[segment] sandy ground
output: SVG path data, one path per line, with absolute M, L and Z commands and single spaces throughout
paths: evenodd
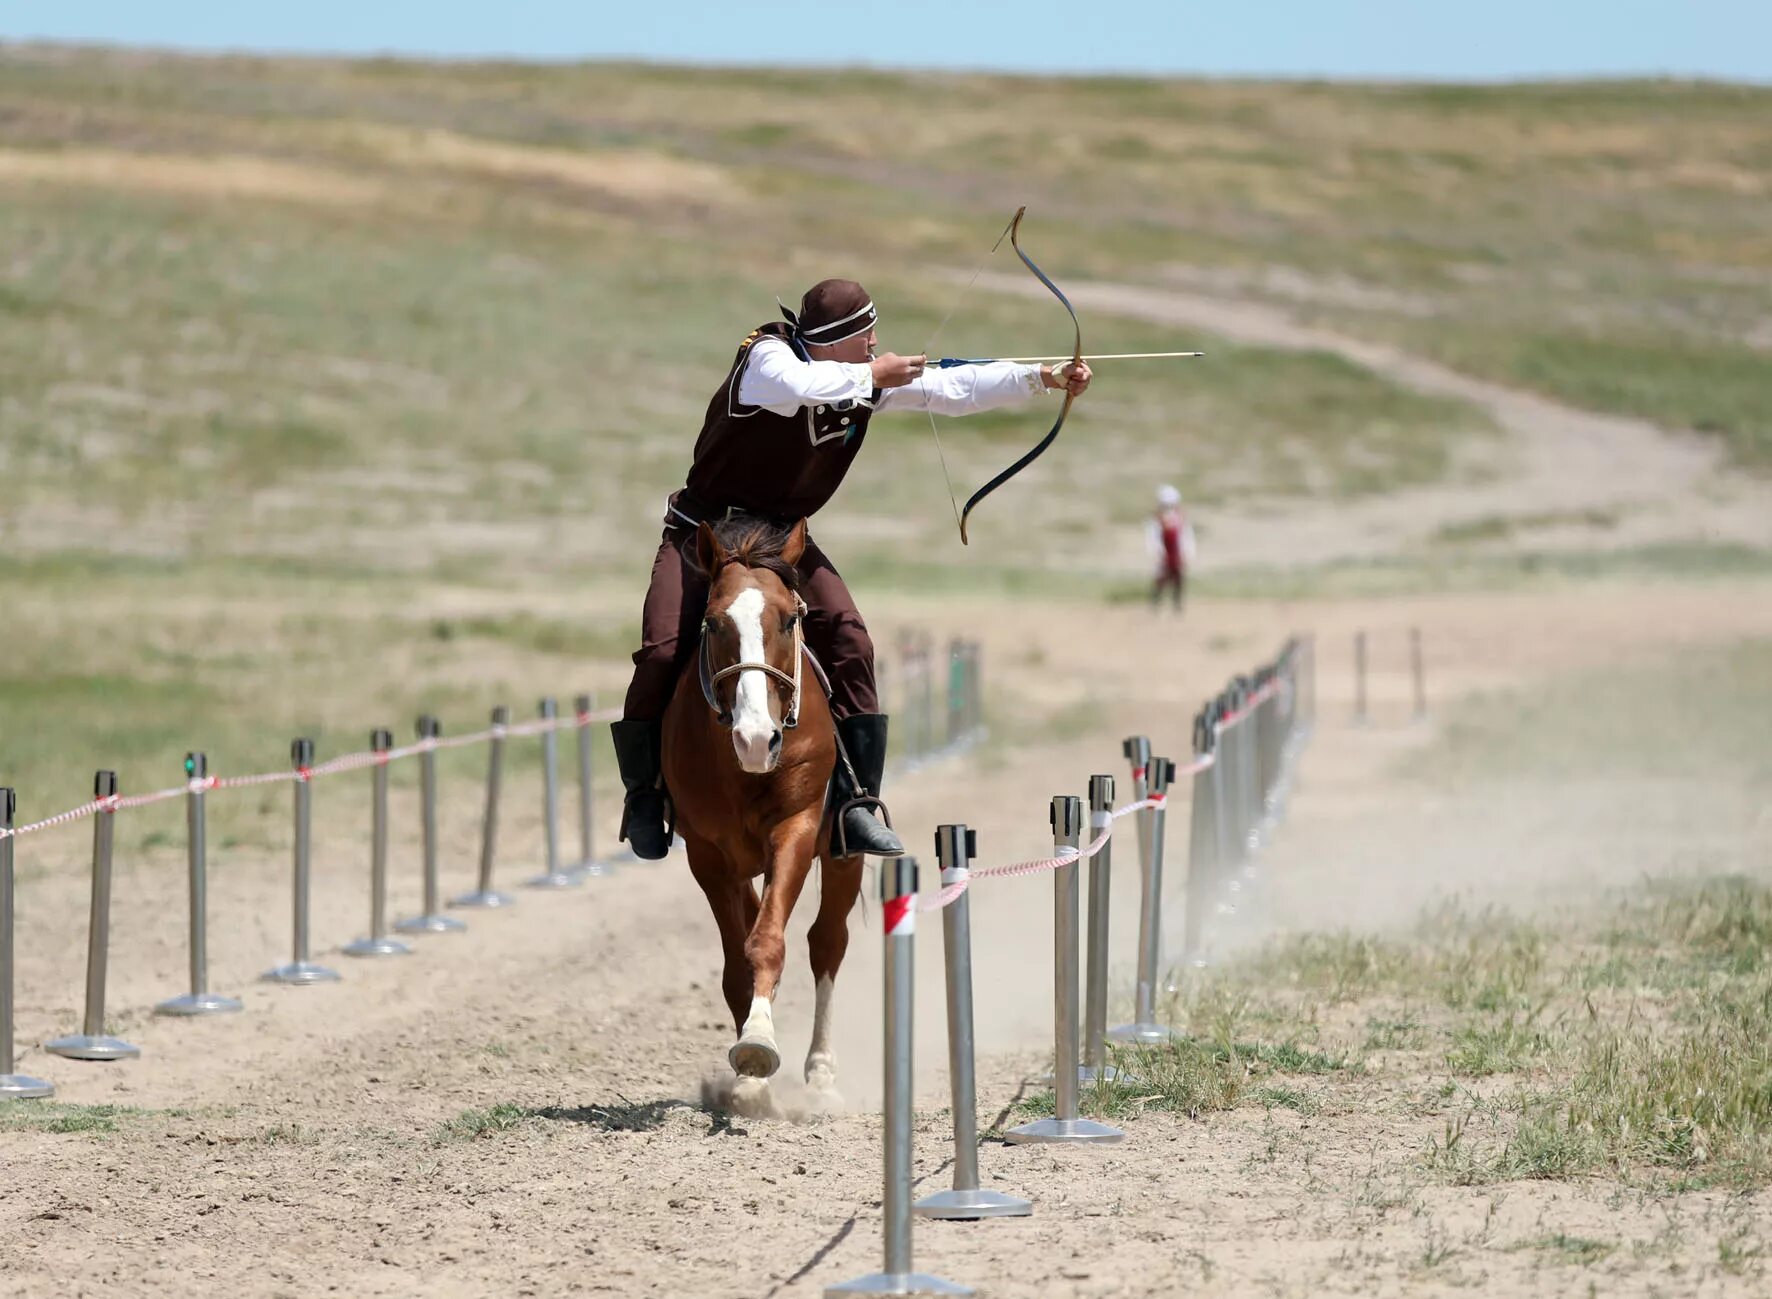
M 176 850 L 119 865 L 110 1027 L 143 1047 L 143 1059 L 107 1067 L 26 1052 L 20 1067 L 55 1081 L 62 1102 L 139 1106 L 112 1134 L 9 1133 L 0 1203 L 0 1294 L 807 1295 L 879 1264 L 879 910 L 859 912 L 840 990 L 840 1073 L 851 1111 L 808 1123 L 733 1119 L 696 1101 L 728 1042 L 713 924 L 681 860 L 627 868 L 568 895 L 527 894 L 510 913 L 470 915 L 469 933 L 424 939 L 412 958 L 360 964 L 336 952 L 363 924 L 362 794 L 347 779 L 319 787 L 315 945 L 346 981 L 298 991 L 252 981 L 287 950 L 287 862 L 218 857 L 213 888 L 212 986 L 246 998 L 244 1016 L 196 1022 L 153 1019 L 146 1008 L 183 987 L 182 880 Z M 1062 734 L 1002 742 L 901 778 L 890 792 L 915 847 L 944 819 L 976 825 L 985 863 L 1045 854 L 1047 798 L 1081 790 L 1091 771 L 1123 772 L 1118 739 L 1138 729 L 1175 753 L 1197 700 L 1301 626 L 1321 636 L 1321 719 L 1287 823 L 1265 863 L 1259 898 L 1224 944 L 1276 926 L 1381 925 L 1446 892 L 1527 903 L 1658 870 L 1675 833 L 1737 858 L 1759 827 L 1746 807 L 1693 824 L 1685 790 L 1629 789 L 1625 800 L 1582 788 L 1499 819 L 1480 797 L 1423 799 L 1396 769 L 1435 729 L 1409 720 L 1406 628 L 1426 629 L 1436 710 L 1457 697 L 1629 656 L 1772 635 L 1772 589 L 1715 585 L 1303 605 L 1201 604 L 1179 625 L 1134 609 L 953 604 L 880 609 L 983 635 L 995 697 L 1094 710 Z M 1422 1102 L 1420 1079 L 1379 1070 L 1317 1116 L 1246 1108 L 1195 1121 L 1147 1113 L 1113 1149 L 982 1148 L 985 1182 L 1035 1199 L 1032 1219 L 919 1227 L 918 1264 L 996 1295 L 1433 1294 L 1480 1285 L 1495 1293 L 1746 1294 L 1760 1281 L 1718 1269 L 1718 1241 L 1747 1225 L 1772 1231 L 1766 1197 L 1643 1196 L 1603 1180 L 1463 1189 L 1434 1182 L 1419 1157 L 1446 1119 Z M 983 884 L 973 893 L 985 1125 L 1029 1089 L 1050 1037 L 1050 882 L 1042 877 Z M 20 1036 L 29 1043 L 74 1027 L 83 963 L 85 882 L 78 871 L 31 872 L 21 852 Z M 920 941 L 916 1166 L 922 1190 L 944 1185 L 949 1159 L 937 923 L 926 920 Z M 777 1014 L 790 1081 L 808 1036 L 811 992 L 798 939 Z M 474 797 L 446 801 L 446 890 L 465 888 L 473 865 Z M 1522 1243 L 1557 1231 L 1628 1242 L 1594 1268 L 1561 1267 Z M 1350 633 L 1361 626 L 1374 638 L 1373 721 L 1351 725 Z M 538 825 L 513 799 L 503 878 L 513 883 L 533 868 Z M 497 1105 L 521 1106 L 528 1118 L 476 1138 L 445 1136 L 449 1119 Z M 1116 952 L 1129 958 L 1134 933 L 1132 873 L 1117 867 Z M 401 836 L 395 911 L 416 900 L 414 842 Z

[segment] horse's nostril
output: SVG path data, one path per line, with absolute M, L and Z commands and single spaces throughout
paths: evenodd
M 781 731 L 778 730 L 772 733 L 770 744 L 770 750 L 771 754 L 779 754 L 783 741 L 783 736 Z

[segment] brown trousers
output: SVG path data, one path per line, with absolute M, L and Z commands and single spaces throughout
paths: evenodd
M 678 675 L 696 652 L 709 586 L 692 561 L 695 531 L 681 527 L 666 530 L 655 558 L 642 615 L 642 645 L 633 656 L 635 670 L 624 704 L 624 719 L 662 719 L 674 691 Z M 820 548 L 809 537 L 800 567 L 803 576 L 802 595 L 809 609 L 804 622 L 805 641 L 831 678 L 833 714 L 838 718 L 879 711 L 872 641 L 846 584 Z

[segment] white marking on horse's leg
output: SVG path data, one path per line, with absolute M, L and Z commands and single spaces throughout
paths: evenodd
M 740 1035 L 741 1039 L 761 1038 L 773 1044 L 775 1040 L 772 1015 L 772 1003 L 768 997 L 755 996 Z
M 764 997 L 754 997 L 751 1009 L 741 1030 L 739 1040 L 728 1050 L 728 1059 L 734 1070 L 742 1075 L 766 1078 L 774 1074 L 780 1066 L 780 1055 L 775 1038 L 770 1000 Z
M 836 1059 L 832 1044 L 834 977 L 826 974 L 817 979 L 815 1009 L 811 1043 L 805 1064 L 804 1075 L 815 1108 L 828 1109 L 839 1107 L 842 1103 L 836 1087 Z
M 835 1057 L 831 1042 L 832 1018 L 832 1004 L 834 992 L 834 978 L 828 974 L 817 979 L 816 983 L 814 1020 L 810 1047 L 806 1063 L 806 1078 L 810 1082 L 815 1068 L 821 1065 L 834 1073 Z
M 775 734 L 775 725 L 769 714 L 768 701 L 769 678 L 762 672 L 749 671 L 736 674 L 735 700 L 732 731 L 734 748 L 742 770 L 758 775 L 770 770 L 774 761 L 771 743 Z M 754 586 L 741 592 L 726 609 L 739 635 L 739 662 L 757 664 L 766 662 L 762 618 L 765 607 L 763 592 Z

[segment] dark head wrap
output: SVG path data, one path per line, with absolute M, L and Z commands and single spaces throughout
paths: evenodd
M 841 279 L 827 279 L 809 289 L 803 297 L 798 314 L 782 305 L 783 316 L 794 328 L 801 341 L 807 344 L 823 346 L 837 343 L 873 328 L 878 315 L 866 290 L 857 282 Z

